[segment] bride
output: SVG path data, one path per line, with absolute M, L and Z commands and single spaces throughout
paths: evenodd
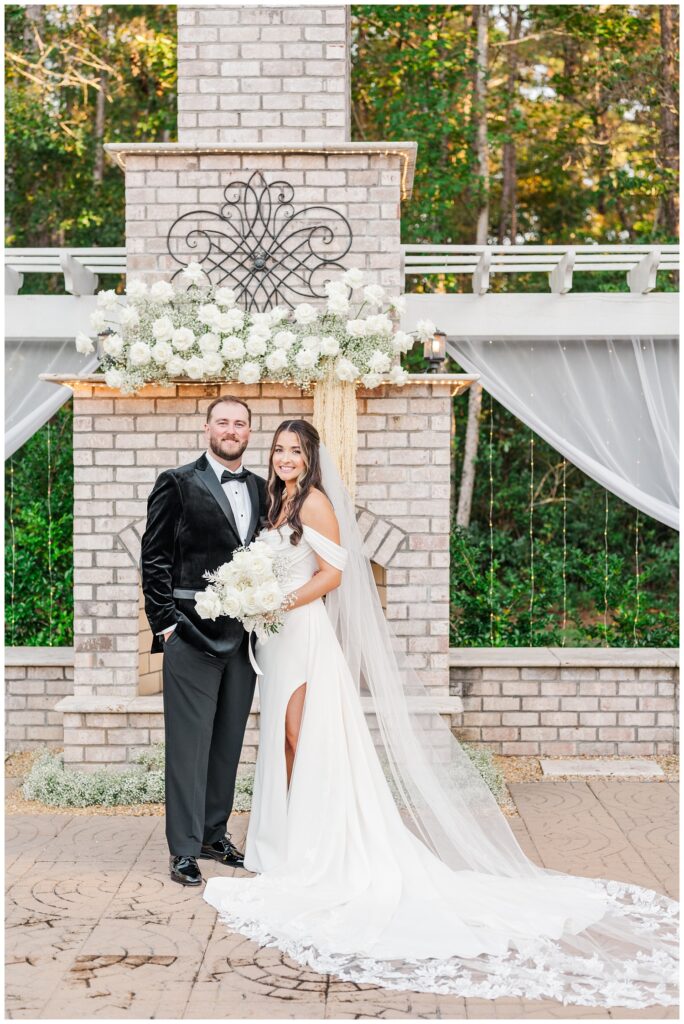
M 525 856 L 484 782 L 439 715 L 426 713 L 425 690 L 393 647 L 349 497 L 314 427 L 301 419 L 281 423 L 271 446 L 268 475 L 269 526 L 259 537 L 289 559 L 291 573 L 285 625 L 277 636 L 256 647 L 260 676 L 260 740 L 244 865 L 258 877 L 215 877 L 208 881 L 204 895 L 228 926 L 260 944 L 277 947 L 303 965 L 359 983 L 492 999 L 504 995 L 585 1005 L 638 1007 L 676 1003 L 677 955 L 676 904 L 664 896 L 629 884 L 576 877 L 538 867 Z

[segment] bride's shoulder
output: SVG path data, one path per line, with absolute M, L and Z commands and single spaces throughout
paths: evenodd
M 312 487 L 301 506 L 300 518 L 303 525 L 307 526 L 339 544 L 339 526 L 332 506 L 326 495 L 320 490 Z

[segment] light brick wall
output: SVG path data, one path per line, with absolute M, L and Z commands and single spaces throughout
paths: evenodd
M 247 180 L 255 170 L 262 170 L 268 183 L 284 178 L 295 189 L 293 203 L 295 210 L 314 204 L 333 207 L 347 218 L 352 232 L 352 248 L 343 261 L 345 267 L 358 266 L 368 271 L 370 277 L 398 294 L 404 290 L 400 241 L 400 207 L 405 158 L 373 148 L 348 152 L 283 153 L 278 151 L 253 153 L 217 152 L 178 153 L 170 149 L 153 153 L 127 153 L 126 158 L 126 205 L 127 273 L 150 280 L 169 276 L 180 268 L 168 251 L 167 234 L 178 217 L 201 208 L 218 211 L 225 202 L 224 188 L 235 179 Z M 330 223 L 340 238 L 335 219 L 317 210 L 315 222 Z M 204 256 L 202 246 L 195 250 L 183 249 L 180 255 L 186 260 Z M 334 243 L 319 248 L 332 258 L 339 254 Z M 217 223 L 209 219 L 193 221 L 186 230 L 200 223 L 216 229 Z M 174 239 L 184 237 L 184 232 L 174 233 Z
M 640 755 L 669 754 L 676 750 L 677 691 L 679 674 L 677 652 L 646 649 L 532 649 L 496 649 L 480 649 L 451 651 L 450 691 L 463 699 L 464 713 L 451 720 L 459 739 L 483 743 L 496 752 L 514 755 Z
M 60 747 L 63 743 L 63 715 L 54 709 L 58 702 L 73 692 L 73 666 L 74 656 L 72 648 L 50 648 L 29 647 L 5 649 L 5 696 L 6 750 L 11 751 L 50 747 Z
M 335 143 L 350 138 L 350 101 L 349 8 L 343 5 L 318 7 L 206 6 L 183 5 L 178 7 L 178 138 L 181 143 L 242 143 L 267 142 L 292 144 L 296 142 Z

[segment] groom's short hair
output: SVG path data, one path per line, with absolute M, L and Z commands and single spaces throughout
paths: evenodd
M 206 422 L 209 423 L 213 411 L 216 406 L 222 403 L 233 403 L 242 405 L 247 410 L 248 422 L 251 427 L 251 410 L 245 401 L 237 396 L 229 395 L 222 395 L 212 401 L 208 407 L 206 415 Z

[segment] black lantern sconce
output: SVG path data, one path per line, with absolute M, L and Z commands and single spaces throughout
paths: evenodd
M 439 372 L 446 359 L 446 347 L 447 335 L 438 329 L 433 334 L 424 340 L 424 357 L 430 364 L 428 372 L 433 373 Z

